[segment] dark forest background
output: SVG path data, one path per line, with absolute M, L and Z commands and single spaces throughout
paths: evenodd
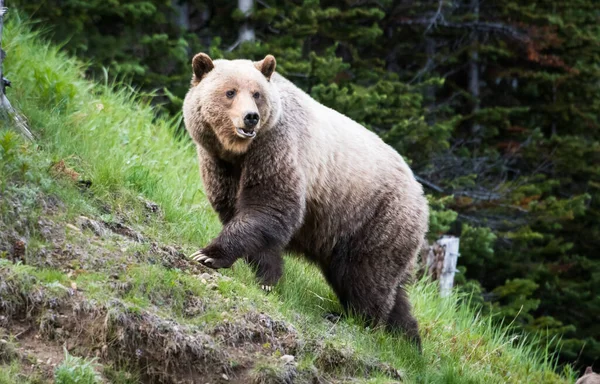
M 347 115 L 379 134 L 408 160 L 428 192 L 434 211 L 431 222 L 431 240 L 444 233 L 460 236 L 461 246 L 457 279 L 458 288 L 473 293 L 472 304 L 517 328 L 541 337 L 540 346 L 560 347 L 560 360 L 582 366 L 594 364 L 600 352 L 600 5 L 594 0 L 545 1 L 435 0 L 418 1 L 382 0 L 242 0 L 238 1 L 114 0 L 13 0 L 6 4 L 37 21 L 35 25 L 90 65 L 90 77 L 124 80 L 152 97 L 159 113 L 178 114 L 191 77 L 190 58 L 201 50 L 214 58 L 247 58 L 257 60 L 269 53 L 278 58 L 277 70 L 324 104 Z

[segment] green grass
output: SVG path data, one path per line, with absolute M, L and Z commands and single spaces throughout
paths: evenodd
M 18 362 L 14 361 L 9 364 L 0 364 L 0 384 L 13 384 L 17 383 L 22 384 L 42 384 L 47 382 L 37 375 L 33 374 L 27 374 L 23 373 L 23 367 Z
M 218 234 L 220 226 L 202 192 L 195 151 L 189 140 L 175 140 L 173 134 L 177 121 L 157 118 L 148 103 L 139 99 L 129 87 L 119 84 L 98 84 L 83 79 L 83 66 L 46 43 L 23 22 L 14 18 L 6 26 L 3 44 L 6 51 L 5 74 L 13 83 L 9 96 L 14 105 L 26 115 L 37 138 L 33 145 L 8 137 L 7 130 L 0 131 L 4 166 L 0 178 L 0 193 L 28 184 L 60 197 L 66 206 L 65 221 L 84 214 L 112 221 L 115 211 L 146 235 L 166 243 L 180 245 L 189 254 Z M 557 376 L 552 354 L 545 350 L 536 350 L 533 341 L 514 337 L 492 324 L 490 318 L 481 318 L 460 301 L 458 295 L 440 298 L 434 285 L 421 281 L 411 287 L 410 294 L 424 339 L 424 352 L 421 357 L 399 337 L 377 329 L 366 329 L 359 319 L 351 317 L 334 324 L 322 319 L 323 312 L 339 311 L 339 304 L 317 269 L 289 255 L 285 261 L 285 274 L 273 294 L 265 295 L 257 286 L 250 268 L 240 262 L 222 273 L 233 279 L 218 283 L 217 293 L 231 300 L 216 307 L 227 310 L 237 303 L 240 314 L 247 308 L 254 308 L 285 319 L 294 325 L 306 342 L 296 357 L 301 366 L 314 366 L 331 375 L 362 376 L 369 360 L 378 360 L 401 370 L 407 383 L 564 383 L 575 381 L 569 368 Z M 127 292 L 119 293 L 108 285 L 109 277 L 101 272 L 80 274 L 76 279 L 78 286 L 85 288 L 86 295 L 101 301 L 120 294 L 125 301 L 140 308 L 156 308 L 163 314 L 194 324 L 209 324 L 222 318 L 220 311 L 210 310 L 191 319 L 183 319 L 184 301 L 188 296 L 210 297 L 206 287 L 184 271 L 169 270 L 161 266 L 139 264 L 121 273 L 131 283 Z M 83 194 L 67 182 L 57 181 L 48 176 L 47 168 L 60 158 L 93 184 L 88 194 Z M 12 267 L 28 285 L 27 274 L 47 285 L 64 282 L 65 276 L 60 272 L 16 265 Z M 148 219 L 138 197 L 150 199 L 160 205 L 161 215 Z M 282 374 L 279 367 L 267 364 L 257 366 L 256 377 Z M 34 197 L 25 191 L 20 194 L 35 216 Z M 10 173 L 20 182 L 9 184 L 1 180 Z M 375 374 L 366 383 L 386 382 Z M 324 350 L 313 347 L 324 341 Z M 10 215 L 1 211 L 3 220 Z M 32 235 L 39 238 L 32 226 Z M 110 206 L 108 214 L 103 206 Z

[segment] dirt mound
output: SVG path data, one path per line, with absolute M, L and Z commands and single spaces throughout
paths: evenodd
M 156 241 L 127 222 L 125 214 L 110 213 L 111 221 L 80 215 L 66 221 L 66 206 L 56 198 L 24 189 L 3 197 L 4 218 L 17 217 L 11 223 L 0 217 L 0 324 L 5 331 L 0 338 L 0 361 L 20 360 L 24 370 L 50 380 L 54 370 L 67 353 L 77 356 L 97 358 L 100 373 L 109 376 L 107 368 L 134 372 L 143 383 L 327 383 L 352 382 L 347 377 L 374 373 L 400 380 L 399 372 L 376 361 L 368 361 L 351 350 L 340 350 L 321 341 L 306 341 L 291 324 L 243 303 L 249 299 L 219 287 L 232 283 L 230 278 L 189 261 L 178 247 Z M 155 203 L 139 201 L 147 215 L 160 215 L 161 210 Z M 313 357 L 307 361 L 298 361 L 303 355 Z M 78 277 L 84 277 L 83 284 L 76 283 Z
M 274 351 L 284 354 L 292 353 L 297 344 L 295 330 L 284 322 L 275 320 L 263 313 L 249 313 L 234 323 L 226 321 L 204 332 L 200 327 L 182 324 L 172 319 L 166 319 L 149 311 L 141 311 L 115 298 L 104 306 L 85 299 L 79 292 L 61 295 L 38 286 L 27 294 L 22 294 L 31 281 L 11 278 L 9 268 L 0 268 L 3 289 L 0 293 L 3 312 L 10 315 L 4 319 L 8 334 L 18 335 L 16 339 L 23 349 L 28 349 L 42 362 L 54 365 L 62 359 L 61 345 L 76 355 L 97 356 L 100 362 L 137 368 L 144 383 L 165 383 L 248 382 L 257 355 L 271 356 Z M 15 300 L 9 302 L 4 298 L 17 295 Z

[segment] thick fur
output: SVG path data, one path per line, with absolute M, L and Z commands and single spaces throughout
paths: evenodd
M 400 155 L 373 133 L 349 118 L 317 102 L 279 74 L 275 73 L 275 60 L 271 55 L 259 62 L 244 60 L 208 62 L 208 56 L 200 53 L 195 60 L 192 86 L 185 98 L 183 109 L 186 128 L 197 145 L 202 177 L 208 198 L 223 223 L 223 230 L 211 243 L 197 253 L 205 264 L 214 268 L 230 267 L 241 256 L 255 266 L 261 284 L 274 285 L 282 275 L 282 251 L 299 252 L 318 265 L 346 309 L 351 309 L 373 320 L 403 331 L 420 345 L 417 321 L 413 316 L 404 287 L 411 277 L 416 256 L 423 243 L 428 223 L 428 206 L 421 187 Z M 242 139 L 235 134 L 240 116 L 248 110 L 256 110 L 261 117 L 254 139 Z M 224 96 L 228 89 L 236 89 L 236 96 L 232 101 Z M 257 92 L 262 96 L 258 100 L 249 97 Z
M 585 371 L 583 376 L 579 378 L 576 382 L 576 384 L 600 384 L 600 374 L 594 373 L 592 367 L 588 366 Z

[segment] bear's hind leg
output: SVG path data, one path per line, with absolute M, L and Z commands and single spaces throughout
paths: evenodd
M 275 284 L 279 281 L 283 273 L 283 260 L 281 252 L 273 250 L 265 250 L 249 256 L 246 259 L 255 271 L 257 279 L 263 290 L 270 292 Z
M 402 269 L 401 266 L 381 268 L 382 263 L 377 260 L 373 260 L 373 255 L 384 256 L 396 251 L 390 251 L 385 248 L 362 250 L 357 245 L 345 247 L 340 245 L 336 248 L 329 265 L 325 272 L 327 280 L 335 292 L 345 310 L 356 313 L 370 323 L 382 325 L 391 331 L 398 331 L 415 344 L 421 353 L 421 342 L 417 321 L 411 312 L 411 306 L 405 291 L 402 287 L 405 278 L 399 276 L 397 271 Z
M 388 327 L 392 330 L 397 329 L 401 330 L 408 339 L 415 344 L 420 352 L 422 352 L 421 337 L 420 339 L 418 322 L 411 312 L 411 306 L 405 290 L 400 286 L 397 291 L 395 303 L 389 315 L 387 323 Z

